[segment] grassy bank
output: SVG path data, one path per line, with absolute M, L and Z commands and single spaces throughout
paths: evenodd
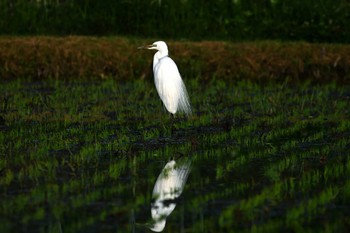
M 187 78 L 195 78 L 200 77 L 204 82 L 216 78 L 229 82 L 240 80 L 284 82 L 287 78 L 290 82 L 310 80 L 314 82 L 323 83 L 329 82 L 350 83 L 350 45 L 318 44 L 313 44 L 301 42 L 279 42 L 273 41 L 234 43 L 214 41 L 193 42 L 185 41 L 169 41 L 170 56 L 176 61 L 183 76 Z M 1 79 L 13 80 L 19 78 L 28 78 L 40 80 L 49 78 L 64 79 L 77 79 L 113 77 L 118 80 L 151 78 L 151 65 L 153 52 L 137 50 L 138 46 L 153 42 L 153 40 L 135 39 L 130 39 L 118 37 L 84 37 L 70 36 L 68 37 L 0 37 L 0 75 Z

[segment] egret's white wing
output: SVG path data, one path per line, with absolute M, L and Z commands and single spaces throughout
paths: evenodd
M 169 57 L 162 57 L 159 61 L 154 68 L 154 75 L 156 88 L 161 99 L 168 111 L 175 114 L 177 110 L 190 114 L 191 110 L 185 85 L 182 80 L 178 69 L 174 61 Z
M 177 164 L 173 159 L 167 163 L 158 177 L 153 190 L 153 197 L 159 199 L 173 199 L 178 198 L 181 194 L 187 179 L 189 172 L 189 163 Z

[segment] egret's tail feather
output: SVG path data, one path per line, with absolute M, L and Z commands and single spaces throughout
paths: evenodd
M 182 83 L 181 88 L 181 93 L 178 105 L 178 110 L 181 112 L 183 112 L 188 116 L 192 114 L 192 111 L 188 95 L 186 88 L 184 84 L 185 83 Z

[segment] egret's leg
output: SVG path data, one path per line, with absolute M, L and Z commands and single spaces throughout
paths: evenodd
M 170 113 L 170 122 L 171 132 L 172 136 L 173 134 L 176 130 L 175 124 L 176 122 L 175 114 Z

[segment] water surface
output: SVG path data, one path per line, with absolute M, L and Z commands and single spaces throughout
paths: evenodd
M 1 157 L 0 162 L 0 232 L 151 232 L 150 228 L 172 232 L 347 232 L 350 226 L 350 170 L 349 151 L 350 145 L 349 88 L 330 84 L 321 86 L 301 85 L 260 85 L 244 82 L 233 85 L 217 81 L 203 86 L 199 80 L 189 80 L 187 84 L 194 112 L 193 117 L 178 116 L 173 120 L 163 108 L 152 83 L 145 81 L 118 83 L 111 80 L 95 82 L 66 82 L 53 80 L 44 83 L 16 81 L 2 84 L 0 122 Z M 152 206 L 154 213 L 156 206 L 159 214 L 152 217 Z

